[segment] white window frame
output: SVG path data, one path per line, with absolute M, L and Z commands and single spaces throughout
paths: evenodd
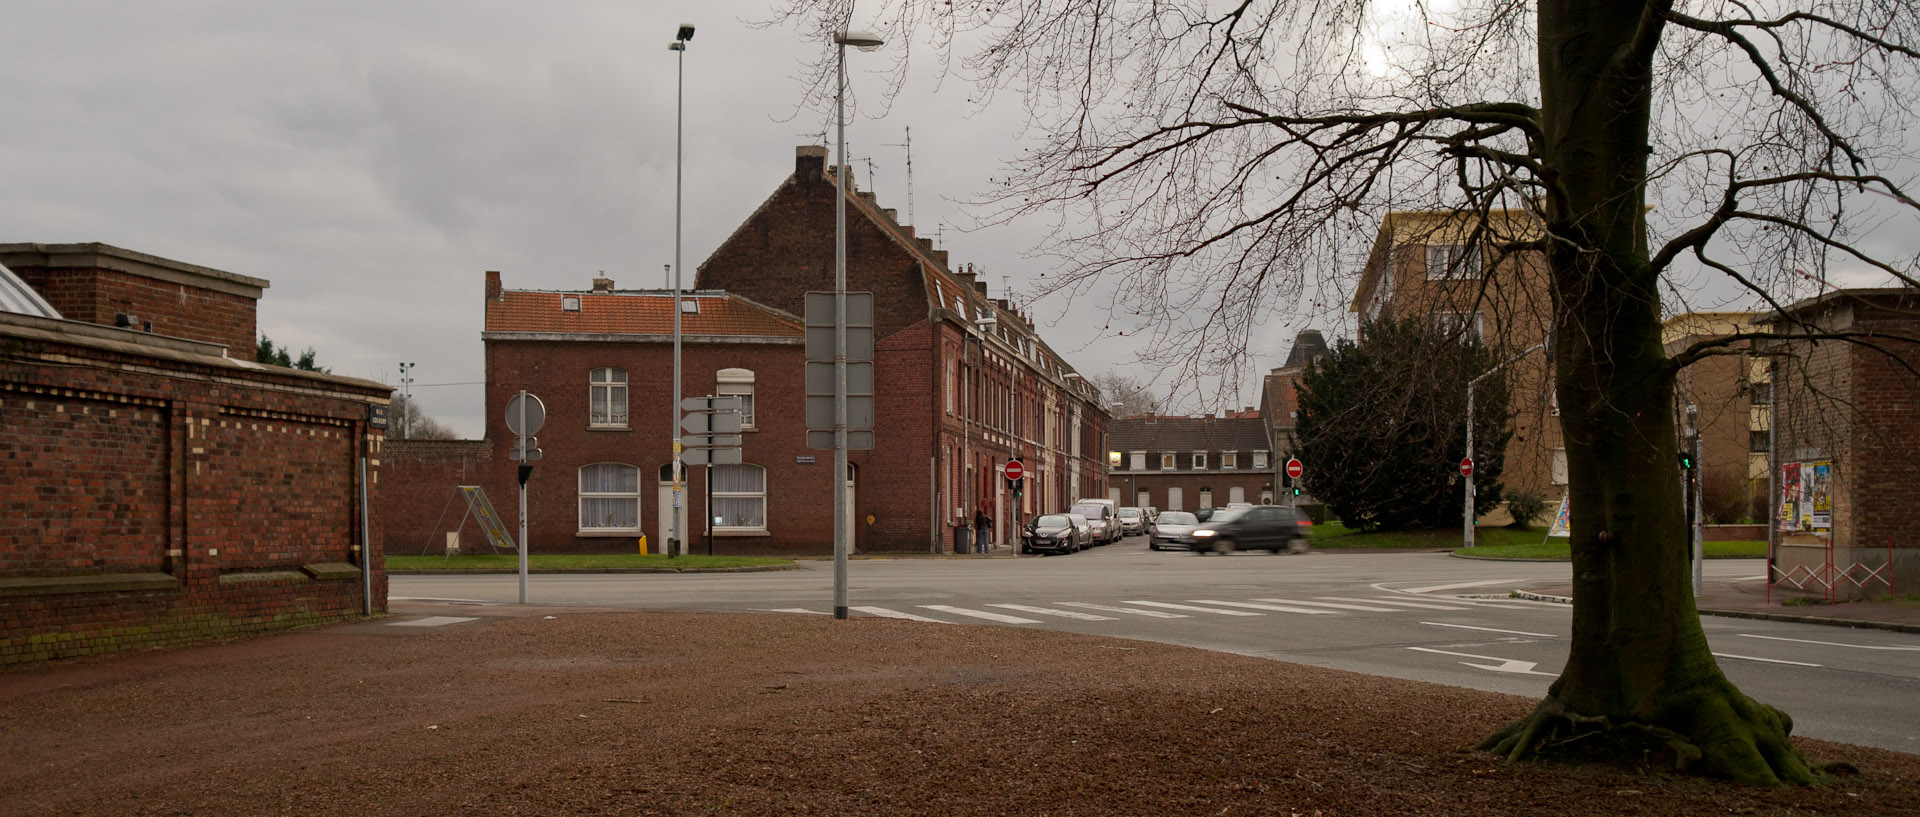
M 743 430 L 752 430 L 755 426 L 754 393 L 755 374 L 752 370 L 737 368 L 720 369 L 716 374 L 715 396 L 738 396 L 742 398 L 741 422 Z
M 1177 455 L 1172 453 L 1163 453 L 1160 455 L 1161 461 L 1161 470 L 1166 471 L 1173 471 L 1178 470 L 1177 461 Z
M 1192 469 L 1197 471 L 1207 469 L 1207 452 L 1203 451 L 1194 451 L 1191 456 L 1191 465 Z
M 1238 469 L 1238 451 L 1226 451 L 1221 454 L 1221 470 Z
M 1556 448 L 1551 450 L 1550 458 L 1551 483 L 1555 485 L 1568 485 L 1568 468 L 1567 453 L 1565 448 Z
M 579 532 L 585 534 L 609 533 L 636 534 L 642 530 L 641 499 L 639 467 L 624 463 L 614 462 L 599 462 L 581 466 L 577 472 L 577 508 L 576 519 Z M 608 500 L 632 503 L 634 525 L 628 526 L 598 524 L 590 526 L 587 517 L 589 500 Z M 625 469 L 631 477 L 633 487 L 632 491 L 587 491 L 587 477 L 589 470 L 604 467 Z
M 1146 453 L 1143 451 L 1134 451 L 1129 454 L 1128 470 L 1133 471 L 1142 471 L 1146 470 Z
M 713 529 L 716 534 L 763 534 L 767 532 L 766 522 L 768 514 L 767 469 L 758 464 L 742 463 L 743 464 L 711 466 L 711 472 L 714 483 L 712 494 L 714 506 L 708 513 L 716 512 L 723 500 L 732 501 L 742 500 L 757 501 L 759 506 L 759 516 L 761 521 L 759 525 L 725 525 L 720 522 L 721 517 L 716 515 Z M 759 490 L 729 490 L 724 484 L 723 472 L 733 469 L 751 469 L 759 473 Z
M 1255 470 L 1262 470 L 1268 468 L 1268 452 L 1264 451 L 1256 451 L 1252 453 L 1252 463 L 1251 467 Z
M 628 384 L 629 380 L 627 371 L 617 367 L 599 367 L 590 370 L 589 417 L 589 428 L 629 428 Z M 596 406 L 605 406 L 605 414 L 597 414 Z
M 1482 254 L 1478 245 L 1457 244 L 1429 244 L 1426 249 L 1425 273 L 1429 280 L 1468 280 L 1481 278 L 1484 272 Z

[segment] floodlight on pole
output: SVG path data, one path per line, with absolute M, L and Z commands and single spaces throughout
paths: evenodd
M 402 416 L 402 428 L 401 435 L 403 439 L 410 438 L 410 432 L 411 416 L 413 412 L 413 404 L 411 399 L 410 388 L 413 378 L 410 373 L 417 364 L 413 362 L 399 362 L 399 366 L 403 400 L 405 404 Z
M 846 46 L 851 45 L 863 51 L 871 51 L 883 45 L 883 40 L 871 33 L 840 31 L 834 37 L 837 48 L 836 124 L 838 148 L 835 157 L 834 177 L 836 188 L 835 233 L 834 398 L 834 470 L 832 476 L 834 515 L 834 615 L 836 619 L 848 619 L 847 559 L 850 549 L 846 481 L 848 469 L 847 418 L 846 222 L 845 96 L 846 86 L 845 59 Z
M 678 27 L 676 38 L 668 47 L 677 54 L 675 231 L 675 240 L 672 289 L 673 337 L 672 406 L 669 413 L 672 426 L 672 499 L 670 536 L 666 544 L 669 557 L 679 555 L 683 538 L 681 520 L 683 495 L 682 476 L 681 402 L 682 358 L 681 281 L 682 186 L 684 115 L 684 56 L 687 44 L 694 35 L 694 26 L 684 23 Z

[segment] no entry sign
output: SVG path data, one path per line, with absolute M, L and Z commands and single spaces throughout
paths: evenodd
M 1469 457 L 1461 460 L 1459 466 L 1460 472 L 1462 476 L 1471 476 L 1474 469 L 1474 461 Z
M 1297 479 L 1303 476 L 1304 470 L 1303 462 L 1296 458 L 1290 458 L 1287 462 L 1285 468 L 1285 472 L 1288 477 Z
M 1023 463 L 1019 460 L 1010 460 L 1004 466 L 1003 471 L 1007 479 L 1017 480 L 1022 478 L 1024 474 Z

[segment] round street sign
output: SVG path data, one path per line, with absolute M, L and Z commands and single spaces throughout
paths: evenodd
M 1016 480 L 1021 479 L 1024 474 L 1023 463 L 1019 460 L 1010 460 L 1005 465 L 1003 469 L 1006 478 Z
M 1285 472 L 1288 477 L 1297 479 L 1303 476 L 1304 470 L 1303 462 L 1296 458 L 1291 458 L 1286 462 Z
M 544 405 L 536 395 L 521 391 L 508 401 L 505 413 L 506 424 L 511 432 L 517 435 L 529 435 L 536 434 L 544 424 L 545 418 Z
M 1474 469 L 1474 464 L 1472 459 L 1469 457 L 1461 459 L 1459 467 L 1462 476 L 1471 476 Z

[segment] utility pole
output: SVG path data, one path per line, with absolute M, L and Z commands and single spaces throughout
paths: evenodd
M 1544 341 L 1531 346 L 1469 381 L 1467 385 L 1465 462 L 1471 463 L 1473 456 L 1474 389 L 1481 381 L 1520 360 L 1533 351 L 1543 348 L 1548 344 Z M 1473 472 L 1477 467 L 1464 469 L 1465 490 L 1464 494 L 1463 547 L 1475 547 L 1475 525 L 1477 516 L 1475 512 L 1475 496 Z

